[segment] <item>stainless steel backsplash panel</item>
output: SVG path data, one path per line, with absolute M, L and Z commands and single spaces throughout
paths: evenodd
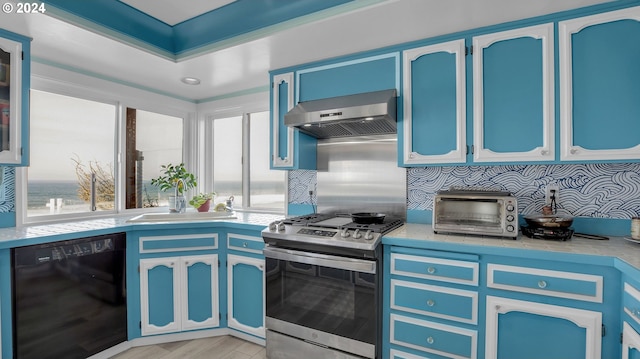
M 382 135 L 380 136 L 366 136 L 336 139 L 319 140 L 317 150 L 317 196 L 318 212 L 328 213 L 377 212 L 399 218 L 406 219 L 406 169 L 397 166 L 397 140 L 395 135 Z

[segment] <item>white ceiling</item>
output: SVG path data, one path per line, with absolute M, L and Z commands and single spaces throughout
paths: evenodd
M 50 16 L 39 14 L 24 15 L 0 13 L 0 27 L 15 32 L 32 37 L 32 55 L 36 64 L 48 64 L 113 80 L 195 101 L 268 86 L 268 71 L 276 69 L 460 31 L 606 2 L 610 0 L 424 0 L 387 0 L 379 4 L 311 23 L 304 24 L 241 43 L 235 44 L 179 62 L 168 60 L 105 36 L 75 26 Z M 169 23 L 208 9 L 195 6 L 212 5 L 211 0 L 122 0 Z M 185 76 L 201 78 L 202 82 L 199 86 L 184 85 L 179 79 Z M 192 8 L 194 12 L 183 13 L 177 18 L 168 18 L 178 3 L 180 8 Z
M 120 0 L 120 1 L 172 26 L 179 23 L 205 13 L 216 9 L 235 1 L 235 0 L 155 0 L 151 1 L 147 0 Z

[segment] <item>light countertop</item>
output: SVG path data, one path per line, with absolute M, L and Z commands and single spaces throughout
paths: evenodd
M 575 237 L 567 241 L 559 241 L 535 239 L 529 238 L 521 234 L 515 239 L 499 238 L 484 236 L 458 235 L 448 234 L 435 234 L 431 225 L 409 223 L 383 236 L 383 244 L 389 244 L 437 250 L 454 250 L 480 254 L 501 254 L 516 255 L 523 250 L 527 250 L 527 257 L 537 257 L 541 259 L 563 259 L 568 258 L 572 255 L 587 255 L 596 257 L 584 257 L 580 259 L 586 263 L 613 264 L 616 258 L 640 270 L 640 243 L 632 242 L 622 237 L 612 237 L 608 240 L 598 240 Z
M 14 247 L 58 240 L 65 240 L 74 237 L 89 236 L 134 230 L 144 230 L 187 227 L 192 228 L 210 227 L 237 228 L 260 230 L 273 221 L 284 219 L 283 215 L 263 213 L 235 212 L 235 219 L 189 222 L 190 221 L 178 222 L 130 223 L 126 221 L 135 215 L 113 217 L 48 224 L 43 224 L 4 228 L 0 229 L 0 248 Z
M 519 235 L 516 240 L 483 236 L 443 234 L 435 234 L 431 225 L 408 223 L 383 236 L 382 243 L 386 244 L 445 251 L 456 251 L 480 254 L 501 254 L 513 256 L 521 255 L 532 258 L 565 260 L 573 255 L 583 255 L 572 259 L 579 262 L 614 265 L 614 260 L 620 260 L 640 270 L 640 243 L 632 242 L 622 237 L 612 237 L 608 240 L 597 240 L 574 237 L 567 241 L 558 241 L 534 239 Z M 272 222 L 283 219 L 283 215 L 263 213 L 235 212 L 236 219 L 189 222 L 130 223 L 126 221 L 134 215 L 58 223 L 5 228 L 0 229 L 0 248 L 7 248 L 80 237 L 135 230 L 148 230 L 172 228 L 197 228 L 212 227 L 260 230 Z

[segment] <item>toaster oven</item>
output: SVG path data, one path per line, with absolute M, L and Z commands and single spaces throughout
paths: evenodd
M 508 192 L 481 190 L 446 190 L 437 192 L 434 198 L 432 225 L 435 233 L 448 233 L 482 235 L 516 238 L 518 234 L 518 215 L 517 198 Z

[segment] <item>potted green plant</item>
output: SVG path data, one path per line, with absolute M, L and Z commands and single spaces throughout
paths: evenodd
M 192 206 L 197 209 L 198 212 L 209 212 L 211 202 L 215 195 L 215 191 L 210 193 L 199 193 L 193 196 L 189 203 Z
M 161 191 L 165 192 L 169 190 L 174 190 L 174 196 L 169 201 L 169 208 L 170 212 L 180 213 L 184 213 L 186 209 L 186 200 L 184 196 L 184 192 L 197 186 L 196 177 L 191 173 L 187 171 L 183 163 L 176 165 L 169 164 L 161 166 L 161 175 L 158 177 L 151 180 L 151 184 L 157 186 Z

